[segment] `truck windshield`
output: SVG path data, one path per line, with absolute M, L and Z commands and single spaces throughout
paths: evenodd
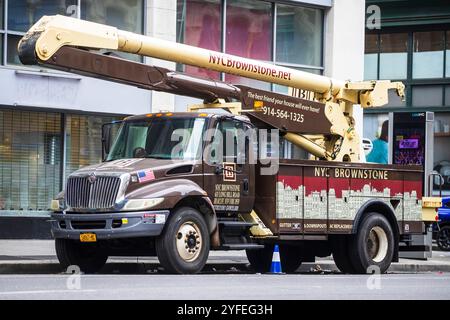
M 205 118 L 173 118 L 164 117 L 138 121 L 125 121 L 119 131 L 106 160 L 108 161 L 126 158 L 149 158 L 181 160 L 192 160 L 201 158 L 201 147 L 205 122 Z

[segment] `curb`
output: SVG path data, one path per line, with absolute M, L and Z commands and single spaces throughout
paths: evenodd
M 390 267 L 387 272 L 390 273 L 413 273 L 436 272 L 450 272 L 450 264 L 419 264 L 397 263 L 393 263 Z M 336 265 L 332 262 L 320 262 L 318 263 L 307 263 L 303 264 L 298 271 L 301 272 L 313 272 L 317 273 L 321 271 L 327 272 L 340 273 L 340 272 Z
M 64 272 L 58 262 L 50 260 L 51 261 L 10 261 L 0 263 L 0 274 L 60 274 Z M 106 264 L 100 273 L 113 274 L 138 274 L 157 273 L 159 268 L 158 263 L 148 262 L 131 262 L 111 262 Z M 434 272 L 450 272 L 450 264 L 415 264 L 393 263 L 387 272 L 413 273 Z M 248 262 L 215 261 L 212 263 L 208 263 L 205 269 L 205 273 L 249 273 Z M 338 269 L 334 263 L 321 261 L 317 263 L 303 263 L 297 272 L 302 273 L 340 273 Z

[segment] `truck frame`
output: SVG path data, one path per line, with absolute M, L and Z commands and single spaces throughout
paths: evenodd
M 171 273 L 197 273 L 204 267 L 210 250 L 245 250 L 251 266 L 258 272 L 268 271 L 275 243 L 279 245 L 282 265 L 286 272 L 293 272 L 304 262 L 332 254 L 338 268 L 345 273 L 368 273 L 375 267 L 384 273 L 398 259 L 400 241 L 409 244 L 411 235 L 426 233 L 426 224 L 433 222 L 441 199 L 423 196 L 423 171 L 417 166 L 377 165 L 362 162 L 360 142 L 352 115 L 354 103 L 368 108 L 387 104 L 388 89 L 395 89 L 400 96 L 404 96 L 404 84 L 389 81 L 345 82 L 261 62 L 130 33 L 107 26 L 61 16 L 44 17 L 31 28 L 18 44 L 19 56 L 23 64 L 35 64 L 144 88 L 200 98 L 204 103 L 189 108 L 191 112 L 181 113 L 164 112 L 128 117 L 119 123 L 104 126 L 103 146 L 105 162 L 78 170 L 68 177 L 64 190 L 52 202 L 52 228 L 59 262 L 65 267 L 76 264 L 85 272 L 97 272 L 111 255 L 157 255 L 164 269 Z M 249 87 L 200 78 L 95 52 L 102 49 L 136 53 L 292 87 L 290 96 Z M 278 160 L 278 141 L 281 137 L 311 153 L 313 160 Z M 225 109 L 230 113 L 209 112 L 216 108 Z M 113 126 L 121 126 L 113 139 Z

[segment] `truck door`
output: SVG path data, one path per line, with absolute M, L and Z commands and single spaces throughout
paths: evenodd
M 250 164 L 250 153 L 253 149 L 253 145 L 249 135 L 252 130 L 252 126 L 246 123 L 230 118 L 223 118 L 218 121 L 212 130 L 213 136 L 212 140 L 209 145 L 205 150 L 204 173 L 204 187 L 218 212 L 251 212 L 253 208 L 253 204 L 255 195 L 254 185 L 255 173 L 254 164 Z

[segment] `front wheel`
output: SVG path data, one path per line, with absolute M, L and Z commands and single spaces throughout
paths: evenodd
M 157 255 L 161 264 L 167 273 L 184 274 L 191 274 L 200 272 L 205 265 L 209 254 L 210 240 L 208 229 L 203 217 L 197 210 L 187 207 L 183 207 L 175 211 L 170 217 L 162 234 L 156 240 L 156 247 Z
M 350 237 L 349 240 L 349 253 L 354 272 L 360 274 L 371 273 L 374 271 L 378 271 L 381 273 L 385 273 L 389 267 L 392 261 L 395 247 L 393 230 L 387 219 L 383 215 L 373 212 L 366 215 L 363 219 L 358 228 L 357 234 Z
M 444 226 L 442 227 L 441 227 L 437 234 L 436 241 L 437 244 L 440 250 L 445 251 L 450 251 L 450 226 Z
M 65 269 L 72 265 L 79 267 L 82 272 L 87 273 L 94 273 L 99 271 L 105 264 L 109 256 L 99 247 L 97 243 L 82 243 L 74 240 L 64 239 L 56 239 L 55 244 L 56 254 L 61 266 Z

